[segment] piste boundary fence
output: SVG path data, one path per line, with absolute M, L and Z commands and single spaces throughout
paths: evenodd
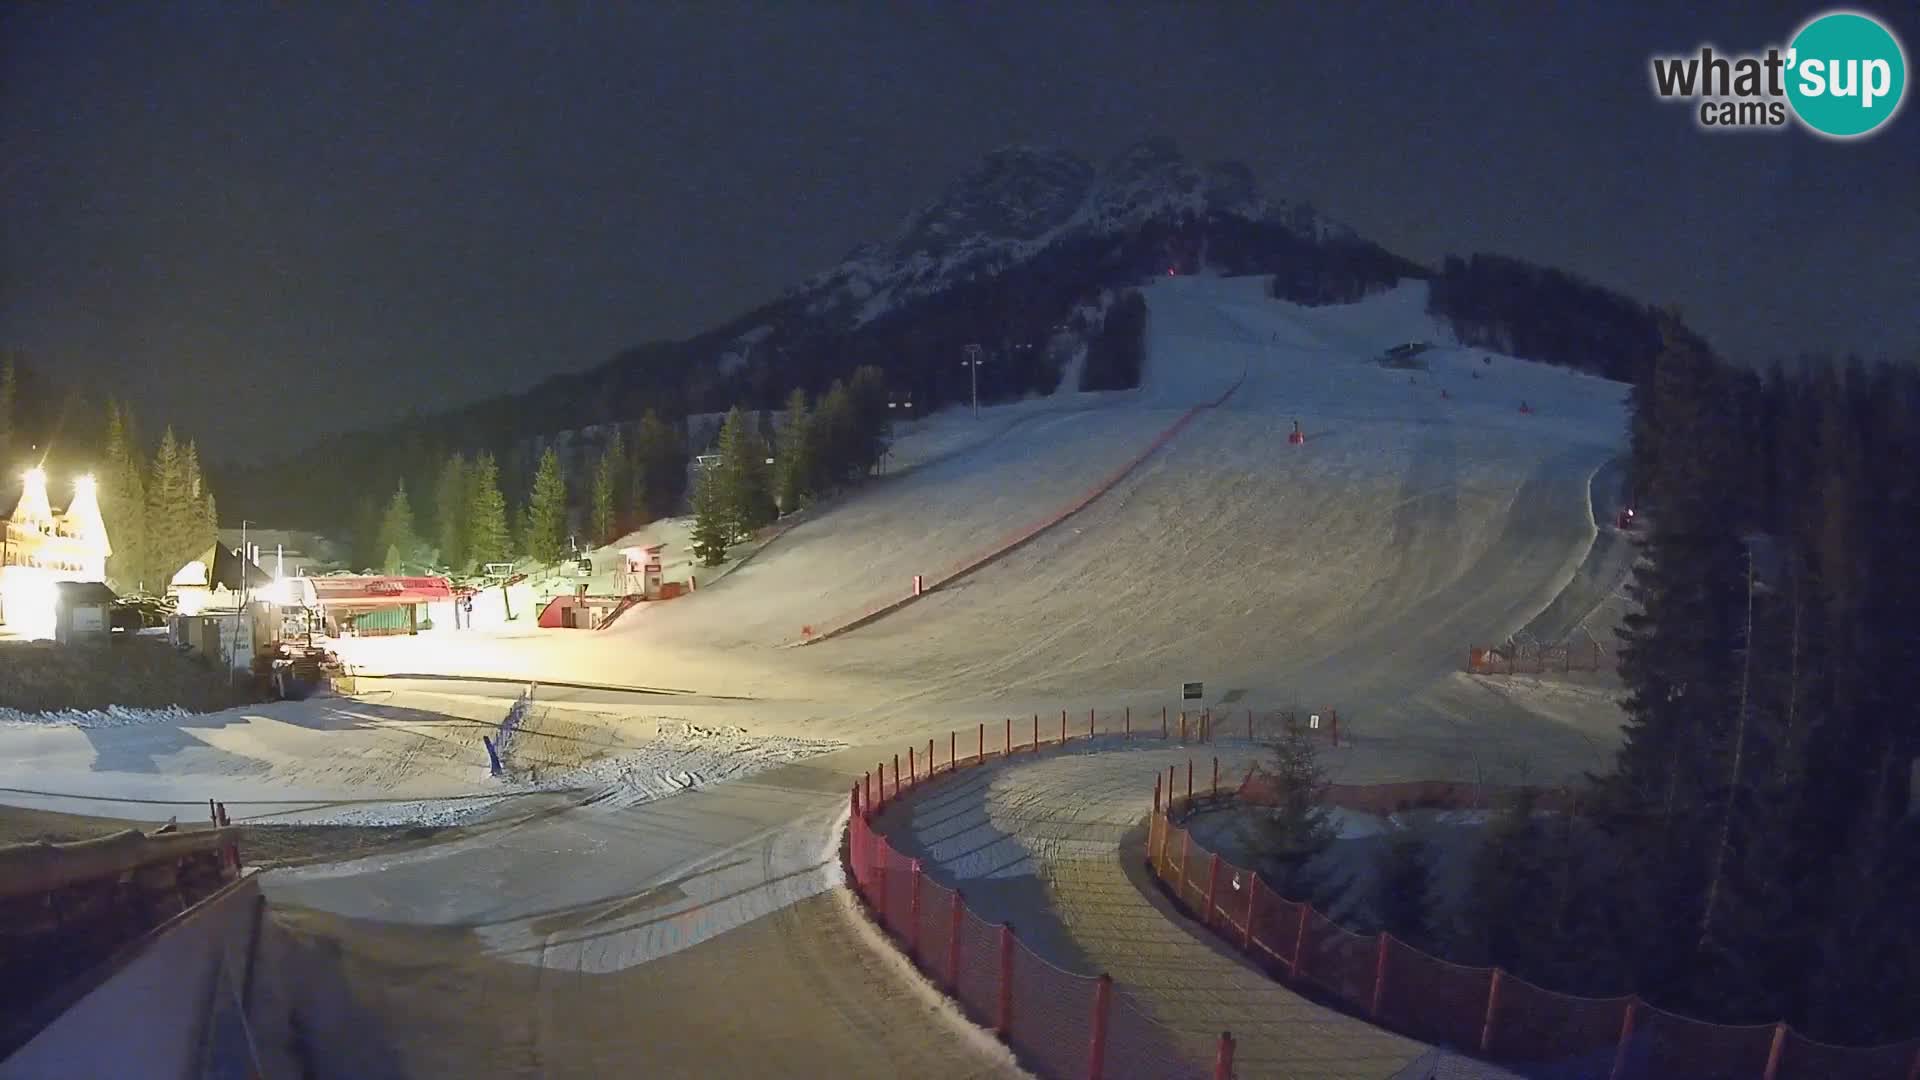
M 977 724 L 971 756 L 962 757 L 959 732 L 950 732 L 947 748 L 930 738 L 923 758 L 917 746 L 878 764 L 852 786 L 845 860 L 855 896 L 918 969 L 959 1005 L 968 1018 L 995 1034 L 1031 1071 L 1054 1078 L 1185 1080 L 1232 1080 L 1235 1042 L 1225 1030 L 1207 1044 L 1150 1018 L 1109 976 L 1078 976 L 1051 963 L 1020 941 L 1012 923 L 991 923 L 970 909 L 961 890 L 946 888 L 923 873 L 920 861 L 897 852 L 871 820 L 887 805 L 924 784 L 966 769 L 1101 736 L 1129 740 L 1218 738 L 1210 711 L 1174 714 L 1165 709 L 1135 730 L 1130 707 L 1121 714 L 1123 728 L 1100 730 L 1098 710 L 1089 710 L 1083 723 L 1071 723 L 1070 711 L 1062 710 L 1057 729 L 1035 714 L 1017 744 L 1012 718 L 1005 719 L 990 750 L 987 724 Z M 1259 730 L 1250 713 L 1244 730 Z
M 1170 442 L 1203 413 L 1223 406 L 1245 381 L 1246 369 L 1217 399 L 1191 407 L 1134 456 L 1094 484 L 1081 495 L 1047 517 L 1004 536 L 979 553 L 960 560 L 934 575 L 917 576 L 911 592 L 850 615 L 842 616 L 817 628 L 810 626 L 803 630 L 799 645 L 814 644 L 861 627 L 918 600 L 924 594 L 954 582 L 998 560 L 1083 509 L 1115 487 L 1147 459 Z
M 1655 1077 L 1758 1077 L 1764 1080 L 1920 1080 L 1920 1038 L 1873 1047 L 1842 1047 L 1810 1040 L 1784 1023 L 1724 1026 L 1664 1011 L 1633 995 L 1593 999 L 1546 990 L 1497 968 L 1463 966 L 1429 955 L 1383 932 L 1368 937 L 1345 929 L 1305 903 L 1284 899 L 1257 874 L 1206 850 L 1181 823 L 1200 810 L 1237 803 L 1238 790 L 1205 789 L 1175 796 L 1176 770 L 1156 776 L 1148 842 L 1148 871 L 1189 915 L 1283 984 L 1306 987 L 1383 1027 L 1534 1075 L 1638 1080 Z
M 1052 1077 L 1232 1078 L 1235 1043 L 1229 1031 L 1207 1039 L 1160 1025 L 1108 977 L 1068 973 L 1027 948 L 1012 925 L 991 923 L 967 906 L 963 894 L 929 879 L 918 861 L 897 852 L 871 819 L 901 795 L 962 770 L 1073 743 L 1093 741 L 1260 745 L 1297 726 L 1298 714 L 1291 710 L 1158 710 L 1135 720 L 1132 708 L 1076 713 L 976 725 L 971 754 L 964 757 L 960 731 L 950 732 L 946 748 L 933 739 L 867 771 L 851 789 L 846 864 L 856 897 L 920 971 L 958 1003 L 969 1018 L 999 1036 L 1031 1070 Z M 1329 792 L 1329 801 L 1363 811 L 1414 804 L 1480 805 L 1491 789 L 1441 782 L 1337 786 Z M 1220 788 L 1221 774 L 1217 756 L 1206 773 L 1198 773 L 1190 760 L 1185 779 L 1189 795 Z M 1304 729 L 1338 747 L 1342 736 L 1337 710 L 1326 709 L 1322 727 Z

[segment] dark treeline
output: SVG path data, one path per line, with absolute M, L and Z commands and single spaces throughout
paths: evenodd
M 1636 991 L 1658 1006 L 1732 1024 L 1786 1020 L 1816 1039 L 1859 1045 L 1920 1035 L 1920 819 L 1910 813 L 1910 782 L 1920 750 L 1920 562 L 1920 371 L 1887 366 L 1821 366 L 1763 375 L 1721 363 L 1688 334 L 1673 331 L 1633 395 L 1631 472 L 1649 529 L 1636 587 L 1641 608 L 1621 631 L 1627 736 L 1612 773 L 1595 779 L 1595 834 L 1579 842 L 1563 828 L 1520 817 L 1498 832 L 1479 868 L 1478 955 L 1561 990 L 1597 994 Z
M 1621 382 L 1637 382 L 1644 374 L 1644 363 L 1662 348 L 1662 315 L 1650 307 L 1568 273 L 1503 256 L 1476 253 L 1468 258 L 1448 256 L 1430 283 L 1428 311 L 1449 320 L 1460 342 L 1536 361 L 1577 369 Z M 1683 330 L 1676 330 L 1697 346 L 1704 345 Z

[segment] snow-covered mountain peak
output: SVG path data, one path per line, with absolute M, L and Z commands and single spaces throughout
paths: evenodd
M 1065 240 L 1126 232 L 1155 224 L 1188 224 L 1206 219 L 1233 219 L 1281 227 L 1314 243 L 1356 239 L 1350 230 L 1321 218 L 1311 207 L 1266 196 L 1251 169 L 1239 161 L 1199 165 L 1186 158 L 1171 137 L 1146 138 L 1124 149 L 1099 168 L 1071 153 L 1051 148 L 1015 145 L 994 150 L 945 189 L 937 199 L 911 215 L 889 243 L 860 246 L 839 265 L 795 289 L 811 314 L 844 317 L 857 325 L 877 317 L 901 303 L 1029 259 Z

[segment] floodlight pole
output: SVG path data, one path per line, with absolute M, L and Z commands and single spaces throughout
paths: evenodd
M 978 344 L 968 344 L 965 348 L 966 360 L 962 363 L 969 367 L 971 375 L 972 397 L 972 414 L 977 420 L 979 407 L 978 400 L 978 385 L 977 372 L 982 361 L 983 347 Z

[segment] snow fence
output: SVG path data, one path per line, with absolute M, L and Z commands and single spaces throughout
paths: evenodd
M 1237 802 L 1239 792 L 1213 784 L 1196 792 L 1189 762 L 1186 794 L 1175 796 L 1177 775 L 1156 776 L 1147 851 L 1150 872 L 1188 914 L 1285 985 L 1306 989 L 1382 1026 L 1435 1045 L 1478 1056 L 1530 1076 L 1638 1080 L 1665 1077 L 1744 1076 L 1775 1080 L 1809 1080 L 1843 1076 L 1860 1080 L 1911 1080 L 1920 1073 L 1920 1039 L 1874 1047 L 1842 1047 L 1812 1041 L 1782 1024 L 1721 1025 L 1670 1013 L 1633 996 L 1587 998 L 1538 987 L 1500 969 L 1461 966 L 1427 954 L 1383 932 L 1368 937 L 1348 931 L 1305 903 L 1285 899 L 1256 874 L 1205 849 L 1181 823 L 1196 810 Z

